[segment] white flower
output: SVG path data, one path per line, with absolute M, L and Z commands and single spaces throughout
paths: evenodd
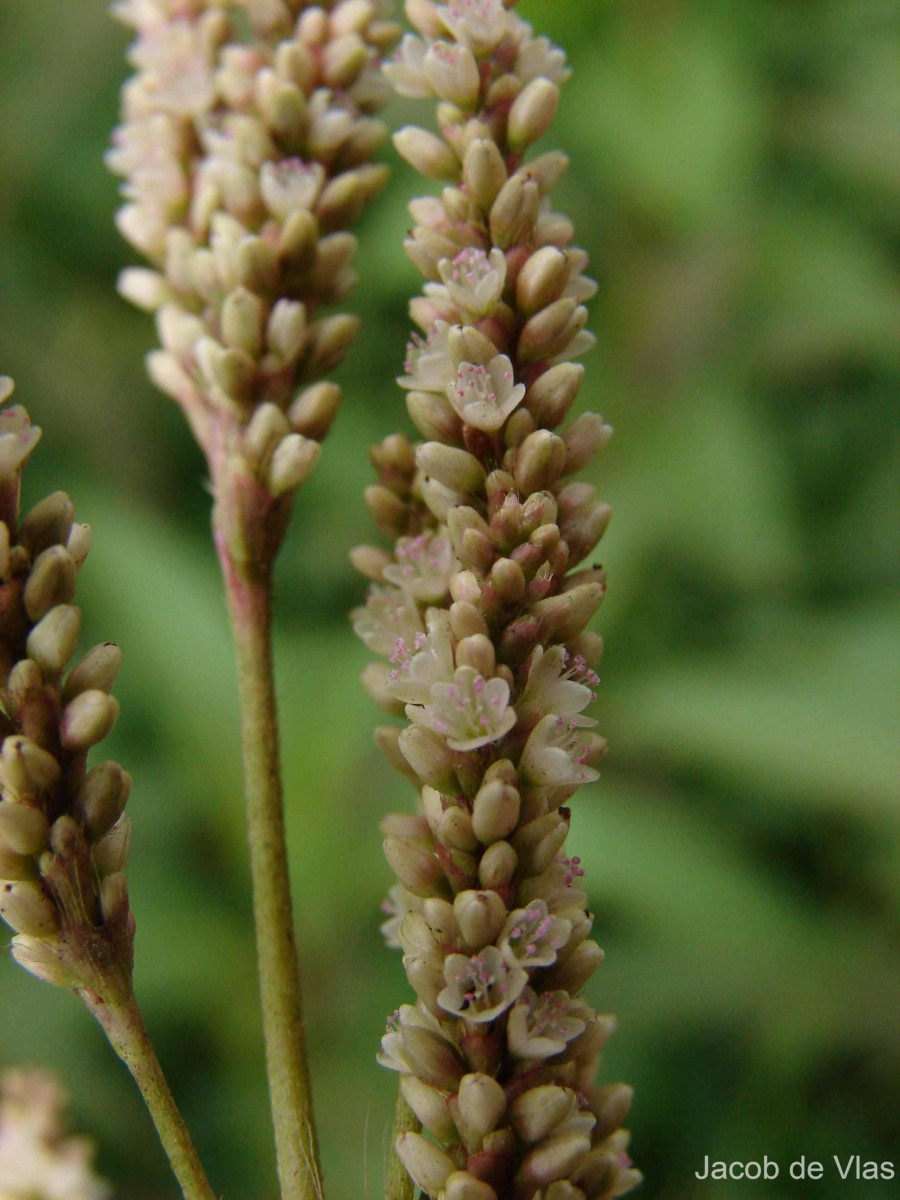
M 163 110 L 179 116 L 197 116 L 210 108 L 215 97 L 214 50 L 205 24 L 178 21 L 146 29 L 131 50 L 131 62 L 141 73 L 140 106 L 144 111 Z M 137 99 L 138 92 L 132 92 L 128 99 Z
M 506 276 L 506 259 L 502 251 L 496 247 L 492 249 L 489 256 L 481 248 L 467 247 L 458 253 L 453 260 L 443 259 L 438 263 L 438 270 L 451 299 L 464 314 L 479 317 L 487 315 L 493 310 L 502 295 Z
M 518 1058 L 539 1059 L 550 1057 L 565 1050 L 566 1045 L 585 1030 L 585 1022 L 571 1014 L 572 1002 L 568 994 L 561 990 L 537 995 L 531 988 L 527 988 L 508 1016 L 507 1037 L 512 1054 Z
M 401 948 L 399 932 L 407 913 L 422 910 L 422 900 L 409 891 L 398 882 L 389 889 L 387 896 L 380 906 L 387 919 L 379 927 L 388 947 L 397 949 Z
M 446 392 L 452 406 L 464 422 L 470 426 L 488 432 L 496 432 L 522 400 L 525 394 L 525 384 L 515 384 L 511 361 L 504 355 L 498 355 L 486 366 L 464 362 L 460 364 L 454 381 L 447 387 Z
M 595 746 L 595 736 L 581 731 L 578 718 L 561 716 L 550 713 L 540 720 L 529 737 L 520 759 L 519 768 L 522 777 L 534 787 L 566 787 L 591 782 L 599 778 L 599 773 L 588 765 L 588 758 Z
M 405 97 L 421 99 L 432 97 L 433 91 L 423 67 L 426 48 L 422 40 L 411 34 L 405 34 L 391 62 L 383 65 L 382 72 L 398 94 Z
M 490 52 L 504 36 L 509 26 L 507 12 L 501 0 L 451 0 L 448 4 L 439 6 L 437 12 L 445 26 L 459 42 L 466 46 L 476 55 L 484 55 Z
M 473 667 L 461 666 L 456 668 L 452 682 L 434 684 L 430 691 L 430 703 L 423 708 L 412 704 L 407 706 L 407 716 L 414 722 L 426 725 L 445 739 L 449 748 L 461 751 L 473 750 L 498 740 L 513 728 L 517 719 L 515 710 L 509 706 L 509 686 L 504 679 L 496 677 L 486 681 Z
M 399 538 L 395 548 L 396 563 L 384 567 L 383 576 L 386 581 L 404 589 L 420 603 L 438 603 L 444 599 L 448 591 L 450 575 L 457 569 L 456 561 L 451 542 L 445 531 L 427 531 L 415 537 Z
M 597 723 L 591 718 L 577 715 L 596 698 L 592 688 L 600 682 L 595 673 L 587 667 L 582 656 L 575 656 L 573 660 L 564 646 L 558 645 L 548 649 L 538 646 L 534 652 L 519 706 L 520 713 L 533 708 L 538 719 L 549 713 L 568 718 L 578 726 L 591 726 Z
M 263 199 L 272 215 L 278 219 L 284 220 L 297 210 L 312 210 L 325 181 L 325 169 L 317 162 L 307 163 L 298 158 L 291 158 L 278 162 L 265 162 L 260 169 L 260 188 Z
M 446 1011 L 474 1023 L 486 1023 L 498 1016 L 517 1000 L 527 983 L 528 977 L 526 972 L 505 962 L 496 946 L 489 946 L 471 958 L 458 954 L 450 954 L 444 962 L 444 973 L 447 985 L 438 995 L 437 1004 Z
M 509 964 L 530 968 L 550 966 L 556 959 L 558 950 L 567 942 L 573 927 L 569 920 L 549 914 L 546 903 L 542 900 L 534 900 L 527 907 L 511 912 L 497 941 L 502 956 Z
M 555 45 L 546 36 L 531 40 L 527 40 L 521 45 L 514 69 L 524 85 L 537 77 L 543 77 L 558 85 L 564 82 L 571 73 L 566 65 L 565 52 Z
M 406 643 L 398 640 L 390 657 L 395 666 L 389 677 L 388 689 L 397 699 L 409 704 L 426 705 L 431 696 L 432 688 L 441 683 L 447 683 L 453 679 L 454 671 L 452 643 L 448 612 L 443 609 L 430 609 L 427 616 L 428 635 L 417 634 L 411 651 Z
M 463 108 L 471 106 L 478 98 L 480 87 L 480 76 L 479 69 L 473 54 L 466 46 L 436 40 L 428 49 L 423 64 L 426 77 L 439 98 Z
M 416 635 L 423 633 L 421 619 L 417 608 L 409 596 L 400 589 L 392 587 L 373 587 L 369 593 L 365 606 L 356 609 L 351 615 L 354 631 L 371 650 L 387 657 L 393 653 L 400 638 L 410 646 L 415 643 Z
M 407 345 L 407 355 L 404 367 L 406 374 L 398 379 L 398 383 L 403 388 L 437 392 L 444 392 L 454 374 L 448 350 L 448 341 L 450 326 L 446 321 L 438 320 L 432 327 L 424 340 L 419 334 L 413 334 L 412 339 Z

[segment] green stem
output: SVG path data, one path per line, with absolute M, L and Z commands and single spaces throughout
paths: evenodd
M 415 1185 L 398 1156 L 395 1149 L 398 1138 L 405 1132 L 418 1132 L 422 1126 L 404 1099 L 402 1092 L 398 1091 L 394 1125 L 391 1141 L 391 1148 L 385 1185 L 385 1200 L 413 1200 L 415 1192 Z
M 216 1200 L 186 1126 L 170 1090 L 147 1032 L 136 1000 L 129 989 L 110 989 L 101 996 L 94 992 L 82 991 L 81 996 L 103 1028 L 110 1043 L 130 1072 L 142 1094 L 185 1200 Z
M 217 539 L 226 585 L 236 650 L 241 716 L 245 791 L 261 1001 L 269 1089 L 282 1200 L 321 1200 L 323 1193 L 303 1028 L 299 966 L 295 942 L 284 823 L 271 643 L 271 571 L 234 563 L 222 540 Z

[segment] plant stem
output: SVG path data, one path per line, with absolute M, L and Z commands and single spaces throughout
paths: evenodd
M 111 1045 L 131 1073 L 144 1099 L 185 1200 L 216 1200 L 186 1126 L 169 1087 L 144 1024 L 136 999 L 130 989 L 113 989 L 100 996 L 97 992 L 81 991 L 82 997 L 103 1028 Z
M 390 1156 L 385 1184 L 385 1200 L 413 1200 L 415 1192 L 415 1185 L 397 1154 L 395 1149 L 398 1138 L 405 1132 L 418 1132 L 422 1126 L 404 1099 L 402 1092 L 398 1090 L 394 1124 L 391 1140 Z
M 269 1089 L 282 1200 L 321 1200 L 323 1193 L 304 1037 L 299 966 L 295 942 L 285 835 L 271 644 L 271 570 L 235 563 L 220 540 L 219 546 L 236 648 L 241 716 L 245 791 L 261 1001 Z

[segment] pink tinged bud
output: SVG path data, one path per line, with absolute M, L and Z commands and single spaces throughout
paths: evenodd
M 416 451 L 416 464 L 426 476 L 432 476 L 445 486 L 455 491 L 463 493 L 475 493 L 482 489 L 485 477 L 485 472 L 479 461 L 467 451 L 432 441 L 420 445 Z
M 456 181 L 459 177 L 460 165 L 455 154 L 445 142 L 438 136 L 418 127 L 406 126 L 394 134 L 393 140 L 398 153 L 416 170 L 427 178 L 432 179 Z
M 16 854 L 24 856 L 36 856 L 45 848 L 49 830 L 47 819 L 41 809 L 3 799 L 0 803 L 0 839 Z
M 495 891 L 464 890 L 456 896 L 453 903 L 453 910 L 462 937 L 470 949 L 479 950 L 493 942 L 503 927 L 507 914 L 506 907 L 501 898 Z
M 290 433 L 279 443 L 272 456 L 267 475 L 267 485 L 273 496 L 283 495 L 299 487 L 309 476 L 316 464 L 321 452 L 320 444 L 297 433 Z
M 586 1157 L 591 1147 L 590 1138 L 579 1133 L 562 1133 L 547 1138 L 526 1155 L 515 1177 L 515 1183 L 519 1189 L 541 1188 L 570 1176 Z
M 510 1109 L 513 1129 L 521 1140 L 530 1143 L 541 1141 L 574 1111 L 576 1106 L 576 1095 L 572 1090 L 554 1085 L 543 1085 L 528 1090 L 517 1097 Z
M 454 1123 L 447 1104 L 447 1094 L 410 1075 L 403 1075 L 400 1081 L 400 1089 L 406 1102 L 426 1130 L 444 1144 L 452 1144 L 458 1137 Z
M 443 869 L 438 858 L 419 843 L 408 838 L 389 836 L 384 840 L 383 849 L 389 864 L 400 881 L 413 893 L 422 896 L 430 896 L 446 891 L 446 881 Z
M 430 730 L 415 726 L 402 730 L 399 739 L 399 748 L 405 759 L 421 781 L 439 790 L 451 791 L 455 786 L 455 776 L 452 756 L 441 738 Z
M 560 363 L 549 368 L 531 385 L 526 396 L 525 403 L 539 425 L 554 429 L 564 420 L 576 398 L 584 375 L 584 369 L 580 364 L 568 363 Z
M 50 610 L 32 630 L 27 639 L 27 652 L 46 674 L 55 675 L 63 669 L 75 651 L 79 634 L 81 617 L 80 610 L 67 604 L 60 604 Z
M 486 1136 L 495 1130 L 506 1113 L 507 1103 L 503 1087 L 491 1076 L 481 1073 L 474 1073 L 464 1076 L 460 1082 L 456 1104 L 456 1108 L 466 1134 L 466 1139 L 479 1147 Z
M 451 629 L 454 635 L 459 639 L 469 636 L 488 633 L 488 628 L 485 620 L 475 603 L 465 600 L 457 600 L 452 603 L 449 610 Z
M 78 986 L 78 981 L 63 964 L 56 944 L 47 941 L 40 937 L 34 937 L 19 933 L 12 941 L 12 956 L 23 968 L 37 978 L 56 986 L 71 988 Z
M 92 859 L 95 867 L 101 878 L 109 874 L 126 871 L 131 835 L 131 822 L 127 816 L 123 815 L 92 849 Z
M 497 1200 L 497 1193 L 489 1184 L 466 1171 L 456 1171 L 446 1180 L 444 1194 L 446 1200 Z
M 131 788 L 131 776 L 117 763 L 110 760 L 93 766 L 80 785 L 73 804 L 73 813 L 81 823 L 90 842 L 99 841 L 116 823 L 123 813 Z
M 521 153 L 547 132 L 556 114 L 559 100 L 559 88 L 547 78 L 538 77 L 526 85 L 513 102 L 509 115 L 507 136 L 510 148 L 516 153 Z
M 36 938 L 49 938 L 59 931 L 59 918 L 54 905 L 40 882 L 24 880 L 0 882 L 0 915 L 15 932 Z
M 480 76 L 478 66 L 472 53 L 466 46 L 436 40 L 429 48 L 422 63 L 425 75 L 434 92 L 440 99 L 464 109 L 470 108 L 478 98 L 480 90 Z
M 611 426 L 605 423 L 600 415 L 595 413 L 583 413 L 564 431 L 563 438 L 566 449 L 566 459 L 565 468 L 566 474 L 573 474 L 585 467 L 599 450 L 603 448 L 611 438 L 613 431 Z
M 537 184 L 527 175 L 518 172 L 507 180 L 498 194 L 491 208 L 489 218 L 490 233 L 494 244 L 503 250 L 530 238 L 539 214 L 540 194 Z
M 495 673 L 496 663 L 496 658 L 493 644 L 485 634 L 477 634 L 462 639 L 457 646 L 455 656 L 457 665 L 471 667 L 483 676 L 489 678 Z
M 477 138 L 470 142 L 463 159 L 463 179 L 473 200 L 483 212 L 489 212 L 499 192 L 507 180 L 507 172 L 503 158 L 495 142 L 488 138 Z
M 89 689 L 75 697 L 64 709 L 60 725 L 60 742 L 65 749 L 75 753 L 86 750 L 103 740 L 112 729 L 119 715 L 119 706 L 116 700 L 99 689 Z
M 421 1135 L 414 1133 L 405 1133 L 398 1138 L 396 1144 L 396 1152 L 413 1181 L 426 1194 L 435 1195 L 442 1190 L 448 1177 L 455 1169 L 453 1161 L 441 1150 Z
M 592 1106 L 597 1118 L 595 1138 L 605 1138 L 621 1127 L 628 1116 L 633 1101 L 634 1089 L 627 1084 L 619 1082 L 606 1085 L 595 1090 L 592 1096 Z
M 484 889 L 503 889 L 511 882 L 518 864 L 518 858 L 512 846 L 507 841 L 497 841 L 487 848 L 480 861 L 478 871 L 479 882 Z

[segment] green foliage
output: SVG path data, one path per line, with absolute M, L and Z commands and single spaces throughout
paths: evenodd
M 891 1090 L 900 1076 L 895 918 L 899 896 L 894 613 L 891 608 L 897 381 L 897 78 L 889 0 L 755 0 L 754 4 L 522 0 L 522 14 L 568 49 L 574 70 L 552 138 L 574 159 L 562 196 L 600 279 L 585 400 L 617 427 L 596 481 L 618 513 L 603 549 L 611 586 L 599 623 L 609 647 L 597 716 L 612 745 L 604 779 L 581 802 L 572 822 L 608 959 L 591 1000 L 620 1015 L 605 1072 L 637 1086 L 633 1145 L 650 1197 L 739 1196 L 741 1184 L 698 1184 L 703 1157 L 823 1158 L 822 1200 L 846 1196 L 830 1155 L 890 1159 Z M 172 403 L 152 393 L 139 364 L 153 331 L 114 294 L 115 274 L 129 258 L 112 225 L 115 189 L 100 160 L 116 111 L 125 35 L 96 4 L 7 4 L 0 16 L 0 365 L 46 434 L 28 479 L 32 499 L 65 487 L 96 536 L 80 589 L 87 636 L 123 644 L 122 717 L 109 751 L 135 773 L 132 899 L 138 922 L 136 982 L 160 1053 L 217 1186 L 229 1196 L 274 1197 L 253 962 L 231 650 L 211 548 L 201 462 Z M 301 502 L 279 573 L 279 668 L 292 852 L 326 1172 L 336 1195 L 378 1194 L 396 1083 L 372 1061 L 385 1016 L 407 997 L 398 964 L 378 943 L 379 899 L 388 879 L 376 822 L 409 796 L 370 743 L 378 715 L 355 679 L 367 655 L 350 634 L 345 613 L 362 595 L 346 552 L 372 535 L 360 493 L 370 478 L 365 447 L 408 422 L 397 387 L 415 274 L 400 252 L 412 179 L 398 168 L 391 192 L 363 226 L 357 306 L 367 325 L 342 375 L 347 405 Z M 175 1196 L 140 1101 L 79 1005 L 0 964 L 0 1059 L 53 1066 L 74 1092 L 78 1122 L 100 1139 L 102 1167 L 130 1200 Z M 784 1177 L 765 1189 L 775 1199 L 795 1194 Z M 879 1200 L 891 1185 L 870 1183 L 865 1195 Z

